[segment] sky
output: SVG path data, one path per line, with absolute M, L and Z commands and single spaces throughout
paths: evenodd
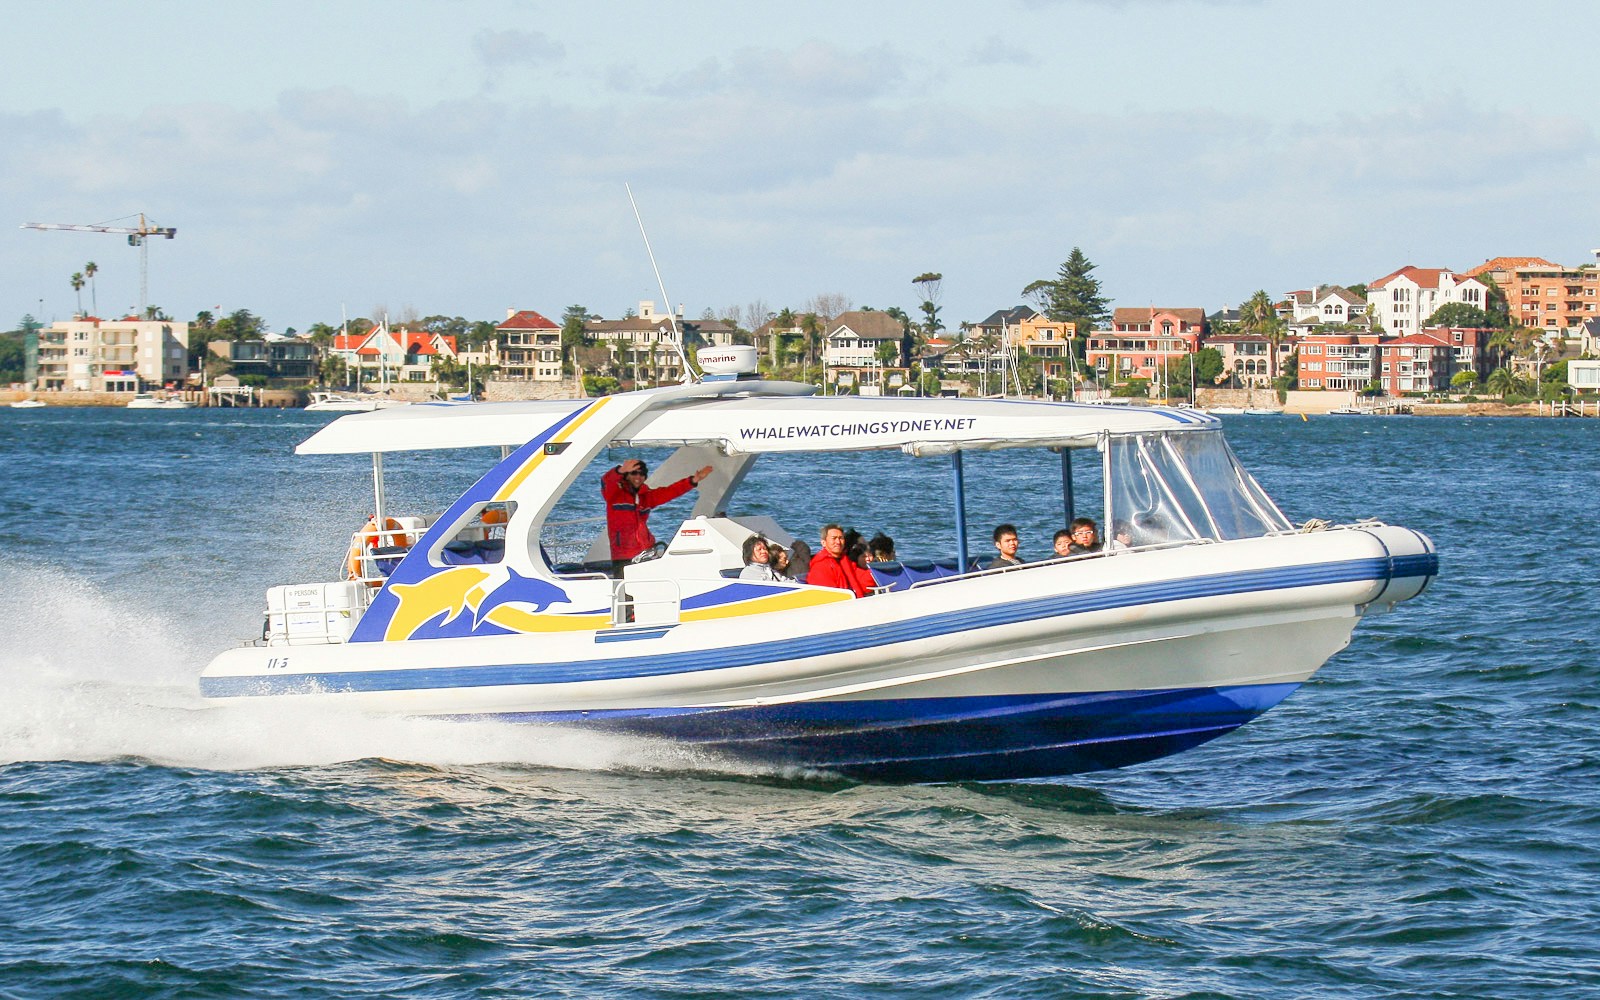
M 995 2 L 553 3 L 483 0 L 244 4 L 0 1 L 8 42 L 0 70 L 0 266 L 0 329 L 28 314 L 63 321 L 79 306 L 68 279 L 92 259 L 100 270 L 82 304 L 110 317 L 139 305 L 139 252 L 114 235 L 22 230 L 22 222 L 128 225 L 140 213 L 178 233 L 149 247 L 149 299 L 176 318 L 248 308 L 276 331 L 357 316 L 441 314 L 500 320 L 511 307 L 557 316 L 571 304 L 612 319 L 661 294 L 624 186 L 632 187 L 670 299 L 687 312 L 803 308 L 815 295 L 916 312 L 915 275 L 942 273 L 941 316 L 949 328 L 1023 301 L 1020 291 L 1082 247 L 1115 306 L 1227 308 L 1254 293 L 1370 281 L 1405 265 L 1466 269 L 1497 255 L 1539 255 L 1570 266 L 1593 261 L 1600 240 L 1600 88 L 1591 21 L 1570 4 L 1347 0 L 1338 4 L 1236 0 L 999 0 Z

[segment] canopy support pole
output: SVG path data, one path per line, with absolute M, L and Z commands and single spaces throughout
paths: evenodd
M 1061 470 L 1063 494 L 1064 518 L 1063 524 L 1070 527 L 1075 515 L 1075 498 L 1073 472 L 1071 459 L 1072 449 L 1063 447 L 1060 452 L 1061 458 Z
M 954 492 L 957 545 L 957 564 L 960 572 L 965 572 L 968 546 L 964 488 L 963 451 L 955 450 L 952 454 L 952 465 Z
M 374 524 L 381 527 L 384 517 L 384 492 L 383 457 L 381 452 L 372 453 L 373 465 L 374 495 L 375 505 Z

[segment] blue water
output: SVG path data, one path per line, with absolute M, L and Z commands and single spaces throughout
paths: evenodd
M 1558 997 L 1600 995 L 1600 699 L 1595 652 L 1597 529 L 1590 516 L 1600 421 L 1228 417 L 1233 446 L 1292 519 L 1376 517 L 1426 530 L 1441 548 L 1442 575 L 1422 598 L 1358 627 L 1355 642 L 1288 702 L 1238 732 L 1184 755 L 1120 771 L 1035 783 L 880 788 L 816 776 L 723 771 L 676 746 L 541 729 L 206 706 L 193 679 L 210 655 L 257 632 L 264 586 L 326 578 L 370 503 L 362 458 L 294 458 L 291 447 L 329 418 L 300 412 L 0 411 L 0 672 L 0 997 L 470 996 L 783 997 Z M 905 552 L 951 552 L 946 463 L 894 457 L 758 467 L 746 487 L 797 530 L 837 516 L 865 530 L 890 529 Z M 1005 518 L 1020 524 L 1026 554 L 1043 555 L 1056 520 L 1060 470 L 1048 459 L 998 455 L 969 466 L 975 530 Z M 467 484 L 483 463 L 421 456 L 393 462 L 392 495 L 404 506 L 435 510 Z

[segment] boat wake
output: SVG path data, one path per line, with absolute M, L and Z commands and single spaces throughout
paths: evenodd
M 326 703 L 289 706 L 275 701 L 219 705 L 200 698 L 195 677 L 218 643 L 206 624 L 158 612 L 61 570 L 0 568 L 0 593 L 31 595 L 27 604 L 13 599 L 0 608 L 0 673 L 9 689 L 0 703 L 0 765 L 23 761 L 99 761 L 131 757 L 167 766 L 230 770 L 323 765 L 378 757 L 433 765 L 512 764 L 580 770 L 758 772 L 675 743 L 640 737 L 498 722 L 450 721 L 370 715 Z

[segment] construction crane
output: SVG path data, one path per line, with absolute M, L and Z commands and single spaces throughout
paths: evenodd
M 105 233 L 125 235 L 129 245 L 140 248 L 140 318 L 144 318 L 148 310 L 148 238 L 158 236 L 169 240 L 175 237 L 176 231 L 175 227 L 161 227 L 148 220 L 144 214 L 139 213 L 137 227 L 123 227 L 103 225 L 87 225 L 48 223 L 25 223 L 20 227 L 26 229 Z

